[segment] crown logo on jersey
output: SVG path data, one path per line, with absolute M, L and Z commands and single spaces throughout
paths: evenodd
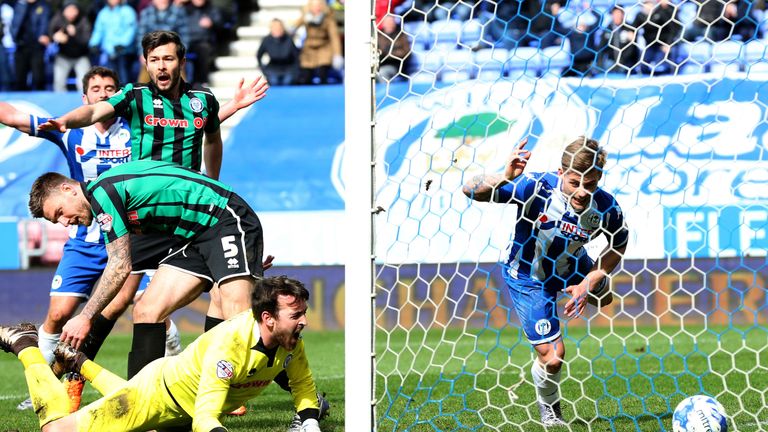
M 203 105 L 202 101 L 198 98 L 195 97 L 190 99 L 189 104 L 190 109 L 194 112 L 197 113 L 201 112 L 203 109 Z
M 154 99 L 153 100 L 153 107 L 156 108 L 161 108 L 163 107 L 163 103 L 161 99 L 157 98 L 156 98 Z

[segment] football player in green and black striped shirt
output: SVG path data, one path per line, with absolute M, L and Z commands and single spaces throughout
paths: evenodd
M 128 84 L 108 100 L 81 107 L 39 126 L 41 130 L 80 127 L 117 116 L 126 118 L 131 125 L 132 159 L 151 159 L 172 162 L 199 172 L 204 159 L 208 177 L 218 179 L 222 157 L 222 146 L 219 124 L 239 109 L 246 107 L 262 98 L 268 86 L 261 80 L 256 80 L 249 86 L 243 87 L 242 79 L 233 100 L 224 105 L 220 112 L 218 103 L 209 89 L 192 87 L 180 77 L 185 63 L 185 48 L 176 32 L 156 31 L 143 35 L 142 45 L 151 82 L 143 84 Z M 132 269 L 134 284 L 129 284 L 135 292 L 142 273 L 156 269 L 160 260 L 166 256 L 174 240 L 165 235 L 137 236 L 131 240 Z M 144 295 L 146 301 L 137 303 L 134 309 L 134 323 L 145 324 L 134 328 L 135 335 L 146 333 L 151 324 L 162 324 L 162 320 L 155 323 L 155 311 L 152 307 L 144 308 L 157 302 L 156 295 L 163 296 L 160 281 L 155 281 Z M 137 371 L 154 358 L 144 353 L 155 350 L 143 346 L 159 343 L 154 335 L 159 333 L 160 325 L 151 330 L 152 337 L 135 337 L 129 360 L 129 373 Z M 213 302 L 211 316 L 229 318 L 229 311 L 217 311 Z
M 90 330 L 92 321 L 116 295 L 131 271 L 131 252 L 129 234 L 167 233 L 179 240 L 162 263 L 151 283 L 174 287 L 166 290 L 143 310 L 162 320 L 218 283 L 222 294 L 222 309 L 235 313 L 248 309 L 255 277 L 262 275 L 263 233 L 256 213 L 226 185 L 203 175 L 171 163 L 147 160 L 130 162 L 110 169 L 88 184 L 81 183 L 57 173 L 47 173 L 35 180 L 30 194 L 29 207 L 33 216 L 64 225 L 89 225 L 95 217 L 106 240 L 109 258 L 106 269 L 81 313 L 66 324 L 62 333 L 62 340 L 78 348 Z M 137 324 L 133 338 L 142 340 L 141 324 Z M 155 358 L 163 357 L 161 351 Z
M 150 79 L 149 83 L 128 84 L 106 101 L 82 106 L 60 117 L 39 126 L 40 130 L 79 128 L 117 116 L 125 118 L 130 121 L 132 142 L 132 159 L 150 159 L 171 162 L 199 171 L 204 160 L 207 175 L 215 180 L 219 177 L 222 155 L 222 146 L 219 123 L 244 106 L 230 103 L 222 107 L 224 112 L 219 113 L 219 104 L 209 88 L 194 87 L 182 79 L 181 72 L 185 64 L 185 47 L 176 33 L 167 31 L 154 31 L 142 36 L 142 46 Z

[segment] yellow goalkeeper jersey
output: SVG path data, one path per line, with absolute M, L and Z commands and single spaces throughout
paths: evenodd
M 230 412 L 261 393 L 272 381 L 276 375 L 286 369 L 297 412 L 309 408 L 318 408 L 316 390 L 301 339 L 293 351 L 287 351 L 281 347 L 268 350 L 262 345 L 258 323 L 249 309 L 222 323 L 200 336 L 179 355 L 170 359 L 165 363 L 163 373 L 164 384 L 178 405 L 192 417 L 194 431 L 208 431 L 221 425 L 219 418 L 222 413 Z

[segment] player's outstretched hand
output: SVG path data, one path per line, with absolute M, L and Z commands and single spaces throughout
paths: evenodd
M 509 157 L 505 170 L 505 176 L 510 182 L 522 174 L 526 166 L 531 155 L 531 151 L 523 149 L 528 142 L 528 138 L 526 137 L 517 145 Z
M 84 314 L 78 314 L 78 315 L 69 320 L 64 326 L 61 335 L 60 340 L 65 343 L 67 343 L 76 349 L 79 349 L 84 341 L 90 330 L 92 325 L 91 321 Z
M 66 132 L 66 124 L 58 119 L 49 119 L 48 121 L 39 125 L 37 129 L 41 131 L 53 131 Z
M 271 255 L 267 255 L 267 256 L 264 260 L 262 266 L 263 270 L 265 271 L 272 267 L 273 265 L 273 261 L 275 257 Z
M 244 86 L 245 79 L 241 78 L 239 82 L 233 98 L 233 100 L 238 110 L 245 108 L 260 100 L 265 97 L 269 86 L 267 82 L 263 77 L 259 77 L 249 84 Z
M 564 310 L 565 314 L 570 318 L 582 315 L 587 303 L 587 295 L 588 287 L 584 284 L 570 285 L 565 289 L 566 293 L 570 295 L 571 299 L 566 304 Z

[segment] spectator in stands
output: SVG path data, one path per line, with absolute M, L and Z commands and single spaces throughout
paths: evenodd
M 92 51 L 98 59 L 97 63 L 107 66 L 116 71 L 121 79 L 129 80 L 135 73 L 133 67 L 136 59 L 135 44 L 137 25 L 137 16 L 135 10 L 122 0 L 107 0 L 107 4 L 99 12 L 96 19 L 94 29 L 89 44 Z
M 159 30 L 172 31 L 178 33 L 182 41 L 186 46 L 189 42 L 189 28 L 185 10 L 175 4 L 171 4 L 171 0 L 152 0 L 152 4 L 141 10 L 139 17 L 138 34 L 144 35 L 150 32 Z M 147 61 L 140 55 L 141 65 L 138 82 L 149 82 L 149 76 L 145 66 Z M 141 36 L 137 40 L 137 49 L 141 54 Z
M 15 62 L 16 89 L 21 91 L 28 90 L 43 90 L 45 86 L 45 64 L 44 60 L 46 49 L 51 40 L 47 34 L 50 21 L 51 10 L 47 0 L 18 0 L 14 8 L 14 12 L 11 33 L 16 44 L 14 63 Z M 28 86 L 28 76 L 31 72 L 32 86 Z
M 547 46 L 554 43 L 565 33 L 560 25 L 556 27 L 553 18 L 553 3 L 558 3 L 554 8 L 559 13 L 560 2 L 542 2 L 538 0 L 514 0 L 488 4 L 483 3 L 482 7 L 492 16 L 486 26 L 486 32 L 499 48 L 513 49 L 519 46 Z
M 636 41 L 636 29 L 627 23 L 625 11 L 621 6 L 617 5 L 611 9 L 611 20 L 608 25 L 601 34 L 600 52 L 602 57 L 601 62 L 607 72 L 627 74 L 632 73 L 635 69 L 639 60 L 640 55 L 640 51 Z
M 292 39 L 286 32 L 283 22 L 278 19 L 273 19 L 270 26 L 270 34 L 263 39 L 256 55 L 257 60 L 260 68 L 266 77 L 269 84 L 273 86 L 289 85 L 293 84 L 299 69 L 299 51 Z M 265 54 L 269 56 L 269 62 L 264 65 L 263 58 Z
M 191 0 L 183 6 L 188 20 L 189 38 L 187 44 L 193 72 L 190 81 L 195 84 L 200 84 L 207 87 L 209 80 L 209 74 L 214 57 L 214 50 L 218 28 L 223 22 L 222 14 L 219 9 L 207 0 Z
M 477 5 L 477 0 L 414 0 L 413 7 L 426 15 L 427 20 L 431 22 L 436 21 L 449 19 L 463 21 L 469 20 L 477 15 L 475 10 Z
M 12 39 L 10 35 L 10 31 L 13 9 L 11 5 L 4 3 L 0 3 L 0 91 L 11 91 L 14 87 L 14 75 L 12 71 L 6 44 L 13 44 Z
M 756 37 L 757 21 L 752 15 L 753 7 L 752 0 L 694 0 L 698 5 L 697 17 L 685 33 L 685 40 L 692 41 L 701 38 L 705 38 L 712 42 L 719 42 L 734 37 L 745 41 Z
M 594 18 L 590 19 L 590 15 L 584 14 L 577 19 L 574 30 L 568 32 L 567 36 L 569 41 L 572 55 L 572 62 L 569 68 L 563 70 L 562 76 L 572 76 L 585 77 L 592 74 L 592 68 L 596 61 L 597 57 L 598 47 L 596 43 L 595 32 L 597 26 Z
M 324 0 L 310 0 L 304 8 L 301 17 L 296 24 L 296 28 L 304 27 L 307 31 L 300 53 L 300 69 L 298 83 L 303 84 L 311 84 L 316 75 L 322 85 L 328 83 L 328 77 L 331 67 L 335 69 L 341 69 L 343 65 L 340 40 L 338 33 L 337 25 L 332 12 Z
M 641 72 L 645 74 L 661 75 L 675 72 L 677 67 L 675 55 L 676 47 L 682 36 L 682 25 L 676 19 L 676 6 L 667 0 L 645 0 L 643 10 L 636 17 L 634 27 L 641 31 L 645 42 L 645 48 L 642 55 Z
M 380 82 L 388 82 L 394 79 L 398 74 L 408 74 L 407 66 L 410 55 L 410 43 L 406 34 L 402 32 L 398 22 L 393 15 L 385 15 L 380 22 L 377 37 L 379 53 L 379 69 L 377 79 Z
M 58 51 L 55 57 L 53 73 L 53 91 L 67 91 L 67 78 L 74 69 L 77 89 L 83 95 L 82 82 L 83 77 L 92 66 L 88 57 L 89 51 L 89 41 L 91 37 L 91 25 L 86 18 L 82 16 L 79 5 L 73 0 L 65 0 L 63 8 L 50 22 L 49 33 L 53 41 L 58 44 Z
M 563 5 L 561 0 L 546 0 L 543 12 L 536 16 L 532 24 L 532 28 L 536 28 L 535 33 L 540 39 L 539 47 L 543 48 L 551 46 L 560 46 L 567 37 L 569 30 L 560 22 L 559 17 L 564 10 Z

